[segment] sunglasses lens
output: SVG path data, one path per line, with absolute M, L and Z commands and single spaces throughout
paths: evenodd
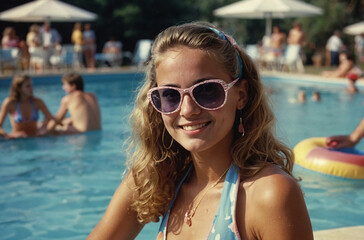
M 202 84 L 193 89 L 193 95 L 197 102 L 202 106 L 206 108 L 213 109 L 222 106 L 225 100 L 225 91 L 222 85 L 218 83 L 214 82 L 210 82 L 212 83 L 208 83 Z
M 163 89 L 154 90 L 151 94 L 151 98 L 154 105 L 158 110 L 164 113 L 169 113 L 175 111 L 178 107 L 180 103 L 181 99 L 180 93 L 177 90 L 165 88 L 167 89 Z

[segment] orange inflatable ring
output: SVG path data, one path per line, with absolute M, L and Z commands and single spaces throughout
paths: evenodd
M 361 152 L 354 149 L 332 150 L 327 148 L 325 144 L 325 140 L 324 136 L 319 138 L 309 138 L 302 141 L 295 146 L 294 149 L 295 160 L 297 164 L 303 167 L 308 169 L 326 174 L 332 175 L 340 177 L 356 179 L 364 179 L 364 153 Z

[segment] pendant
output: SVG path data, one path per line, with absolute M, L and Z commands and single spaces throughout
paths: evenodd
M 184 217 L 184 222 L 190 227 L 192 224 L 190 210 L 187 210 Z

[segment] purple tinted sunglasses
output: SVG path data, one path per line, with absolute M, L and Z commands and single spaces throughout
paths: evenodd
M 180 109 L 184 93 L 188 93 L 197 105 L 203 109 L 208 110 L 216 110 L 224 106 L 226 102 L 228 91 L 239 79 L 237 78 L 229 84 L 222 80 L 218 79 L 207 80 L 196 84 L 188 88 L 184 89 L 168 86 L 156 87 L 149 90 L 147 96 L 149 100 L 155 109 L 159 112 L 163 114 L 170 114 L 174 113 Z

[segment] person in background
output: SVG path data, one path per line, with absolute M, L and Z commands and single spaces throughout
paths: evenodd
M 316 91 L 313 91 L 311 100 L 315 102 L 320 102 L 321 101 L 321 97 L 320 92 Z
M 358 144 L 361 139 L 363 138 L 364 134 L 364 119 L 363 117 L 361 121 L 355 130 L 349 135 L 341 135 L 326 137 L 326 146 L 330 148 L 336 149 L 343 148 L 351 148 Z
M 299 45 L 300 47 L 304 47 L 306 44 L 306 40 L 305 35 L 302 29 L 302 27 L 300 23 L 296 21 L 296 22 L 293 23 L 293 27 L 289 32 L 287 40 L 287 44 L 294 45 Z
M 355 49 L 357 61 L 357 64 L 364 62 L 364 31 L 363 33 L 356 35 L 354 41 L 355 39 Z
M 44 57 L 42 45 L 41 38 L 39 30 L 39 26 L 36 24 L 32 24 L 29 29 L 29 31 L 26 37 L 26 42 L 28 46 L 28 50 L 30 55 L 30 68 L 36 72 L 42 71 L 44 62 Z
M 66 74 L 62 79 L 63 89 L 67 95 L 62 98 L 59 109 L 56 115 L 56 121 L 51 121 L 47 127 L 49 131 L 52 131 L 56 134 L 72 134 L 101 129 L 101 114 L 96 94 L 84 92 L 84 82 L 82 76 L 75 72 Z M 64 118 L 69 111 L 70 117 L 68 118 Z M 57 127 L 57 122 L 60 123 Z
M 344 46 L 342 41 L 341 38 L 341 33 L 339 30 L 335 30 L 333 34 L 328 40 L 326 46 L 327 51 L 330 52 L 330 65 L 333 66 L 338 66 L 340 62 L 339 59 L 339 54 L 343 49 L 344 51 Z
M 353 54 L 347 51 L 342 51 L 339 55 L 339 60 L 340 64 L 339 65 L 335 70 L 329 71 L 323 71 L 321 75 L 324 77 L 339 78 L 348 77 L 346 76 L 350 73 L 355 73 L 360 74 L 361 70 L 357 67 L 356 66 L 355 67 Z
M 96 43 L 96 39 L 95 32 L 91 29 L 91 25 L 90 23 L 86 23 L 85 25 L 84 23 L 83 42 L 83 52 L 87 68 L 94 69 L 95 67 L 95 63 Z
M 105 57 L 106 64 L 109 66 L 117 66 L 121 65 L 122 53 L 122 44 L 120 41 L 116 41 L 115 37 L 113 36 L 111 36 L 109 41 L 108 41 L 105 43 L 102 51 Z
M 33 88 L 31 78 L 27 75 L 20 74 L 15 76 L 12 81 L 9 96 L 3 101 L 0 112 L 0 136 L 7 138 L 33 137 L 38 136 L 45 135 L 49 133 L 46 129 L 47 122 L 54 119 L 42 99 L 33 96 Z M 9 113 L 12 130 L 10 133 L 6 133 L 2 127 L 7 114 Z M 39 111 L 43 112 L 44 118 L 42 125 L 38 127 Z
M 50 57 L 58 51 L 61 47 L 61 43 L 62 39 L 60 35 L 56 29 L 52 28 L 51 27 L 50 22 L 46 21 L 43 24 L 42 28 L 40 30 L 41 41 L 43 46 L 44 52 L 44 63 L 48 68 L 51 64 L 50 61 Z
M 74 26 L 73 31 L 71 36 L 71 40 L 74 45 L 74 49 L 76 57 L 75 61 L 76 59 L 75 65 L 77 68 L 81 68 L 83 64 L 82 61 L 83 63 L 82 55 L 83 57 L 83 41 L 82 26 L 80 22 L 74 24 Z
M 359 77 L 358 74 L 354 73 L 350 73 L 347 75 L 348 81 L 348 88 L 346 89 L 348 93 L 353 94 L 355 94 L 359 92 L 359 90 L 356 86 L 355 84 Z
M 310 221 L 301 189 L 292 175 L 293 155 L 289 148 L 274 137 L 274 117 L 266 98 L 257 68 L 251 59 L 237 44 L 233 38 L 207 23 L 190 23 L 168 28 L 159 34 L 153 44 L 145 81 L 139 91 L 131 118 L 133 122 L 133 130 L 129 148 L 131 152 L 128 167 L 129 172 L 116 191 L 103 217 L 87 239 L 134 239 L 146 223 L 158 220 L 164 214 L 157 239 L 258 239 L 313 240 L 313 235 Z
M 270 45 L 271 49 L 276 57 L 278 57 L 282 55 L 285 47 L 286 39 L 286 34 L 283 32 L 281 30 L 279 26 L 274 26 L 273 28 L 273 32 L 271 37 L 271 41 Z
M 19 39 L 16 34 L 15 29 L 12 27 L 6 27 L 3 32 L 3 36 L 1 42 L 1 47 L 4 49 L 18 48 L 19 46 Z
M 301 103 L 305 103 L 306 101 L 306 93 L 302 90 L 298 92 L 298 102 Z
M 269 48 L 266 48 L 262 59 L 263 61 L 268 63 L 277 61 L 283 54 L 285 48 L 286 38 L 286 33 L 282 32 L 278 25 L 273 27 L 273 32 L 269 40 L 270 41 L 269 46 Z

